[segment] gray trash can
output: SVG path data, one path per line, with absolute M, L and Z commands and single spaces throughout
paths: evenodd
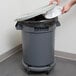
M 54 59 L 54 43 L 55 39 L 54 41 L 55 35 L 55 30 L 56 26 L 59 26 L 60 25 L 58 21 L 58 18 L 56 17 L 52 19 L 45 19 L 43 15 L 38 15 L 40 16 L 37 16 L 33 18 L 23 21 L 21 21 L 17 22 L 16 26 L 17 30 L 22 30 L 22 39 L 23 55 L 23 62 L 22 62 L 25 68 L 29 71 L 41 72 L 44 71 L 49 71 L 53 68 L 55 64 Z

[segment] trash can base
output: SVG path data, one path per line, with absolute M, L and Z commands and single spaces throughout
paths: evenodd
M 54 67 L 56 63 L 53 63 L 47 66 L 43 67 L 32 67 L 31 65 L 31 67 L 28 65 L 23 62 L 25 61 L 22 61 L 22 63 L 24 67 L 27 71 L 40 72 L 47 72 L 51 71 Z

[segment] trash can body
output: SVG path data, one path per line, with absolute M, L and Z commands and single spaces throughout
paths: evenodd
M 42 20 L 40 16 L 39 18 L 41 19 L 38 19 L 38 17 L 36 18 L 35 16 L 35 18 L 25 21 L 18 22 L 16 25 L 16 28 L 20 30 L 22 30 L 22 39 L 23 55 L 23 65 L 24 65 L 26 69 L 28 69 L 32 71 L 46 71 L 51 70 L 51 68 L 55 65 L 54 58 L 54 44 L 55 38 L 54 40 L 55 36 L 55 32 L 56 24 L 58 24 L 58 22 L 57 18 L 52 19 L 48 20 L 42 18 Z M 36 20 L 37 18 L 38 20 Z
M 23 48 L 23 59 L 25 63 L 31 66 L 38 66 L 36 67 L 41 66 L 46 66 L 52 64 L 54 61 L 54 30 L 45 32 L 42 32 L 38 31 L 38 33 L 36 32 L 37 33 L 33 32 L 27 32 L 23 30 L 22 31 L 22 38 L 23 42 L 22 40 Z

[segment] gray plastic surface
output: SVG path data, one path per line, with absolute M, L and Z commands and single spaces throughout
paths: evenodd
M 58 4 L 55 2 L 51 5 L 46 5 L 35 10 L 33 10 L 33 12 L 28 13 L 16 19 L 16 21 L 22 21 L 32 18 L 41 14 L 43 14 L 43 15 L 47 13 L 47 11 L 51 10 Z
M 36 66 L 45 66 L 50 64 L 54 62 L 54 31 L 45 33 L 37 33 L 39 34 L 31 33 L 27 33 L 24 31 L 22 31 L 22 36 L 23 44 L 22 42 L 23 46 L 23 58 L 25 63 L 29 65 Z
M 26 65 L 22 59 L 22 63 L 25 68 L 28 72 L 32 71 L 37 72 L 43 72 L 44 71 L 49 72 L 53 69 L 56 64 L 55 62 L 47 66 L 39 67 L 33 67 L 27 65 L 27 63 Z
M 16 28 L 19 30 L 22 30 L 22 40 L 23 54 L 23 60 L 24 64 L 25 64 L 31 67 L 45 67 L 54 63 L 54 45 L 55 31 L 56 26 L 59 26 L 60 25 L 58 21 L 58 18 L 57 17 L 53 19 L 49 20 L 47 20 L 43 18 L 41 18 L 42 16 L 38 17 L 36 17 L 32 19 L 26 20 L 28 21 L 23 21 L 16 24 Z

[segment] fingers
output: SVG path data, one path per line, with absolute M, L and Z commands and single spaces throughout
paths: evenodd
M 56 0 L 50 0 L 50 1 L 49 5 L 54 4 L 52 3 Z
M 63 7 L 62 12 L 62 14 L 66 13 L 68 11 L 64 8 L 66 7 Z
M 60 4 L 60 0 L 50 0 L 50 1 L 49 5 L 55 3 L 53 2 L 57 2 L 57 4 Z
M 59 6 L 60 3 L 60 0 L 55 0 Z
M 62 12 L 62 14 L 66 13 L 70 10 L 71 6 L 68 4 L 67 4 L 63 7 Z

